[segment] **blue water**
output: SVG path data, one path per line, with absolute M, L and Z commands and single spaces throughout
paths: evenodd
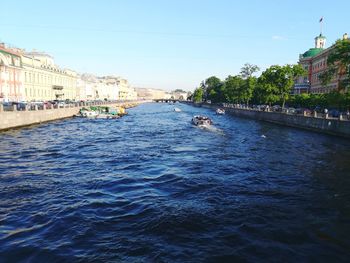
M 210 110 L 177 104 L 183 111 L 179 113 L 173 111 L 175 105 L 161 104 L 146 104 L 129 110 L 129 115 L 117 120 L 91 120 L 75 118 L 0 133 L 0 262 L 291 262 L 348 262 L 350 254 L 350 142 L 344 139 L 230 116 L 217 116 Z M 206 114 L 213 119 L 216 128 L 209 130 L 196 128 L 189 122 L 194 114 Z

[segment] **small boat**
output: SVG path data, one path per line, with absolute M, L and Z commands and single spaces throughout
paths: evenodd
M 212 125 L 213 122 L 212 121 L 209 117 L 203 116 L 194 116 L 192 119 L 192 123 L 197 126 L 208 126 Z
M 97 115 L 96 118 L 99 119 L 116 119 L 121 117 L 117 115 L 114 115 L 106 113 L 101 113 Z
M 219 108 L 216 110 L 216 114 L 220 115 L 224 115 L 225 113 L 225 109 Z
M 98 116 L 98 112 L 94 111 L 83 110 L 83 111 L 80 112 L 80 113 L 82 117 L 91 118 L 96 118 Z
M 181 109 L 176 107 L 174 109 L 175 112 L 181 112 Z
M 127 113 L 123 107 L 119 107 L 115 108 L 109 107 L 92 106 L 89 108 L 84 108 L 80 109 L 78 117 L 79 116 L 87 118 L 110 119 L 117 119 L 127 114 Z

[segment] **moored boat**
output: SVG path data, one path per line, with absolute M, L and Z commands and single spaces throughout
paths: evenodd
M 87 118 L 110 119 L 116 119 L 123 116 L 127 114 L 127 113 L 123 107 L 115 107 L 117 108 L 110 107 L 92 106 L 89 108 L 82 108 L 79 113 L 81 114 L 79 116 Z
M 96 118 L 98 116 L 98 112 L 94 111 L 86 110 L 82 110 L 81 109 L 80 114 L 82 117 L 91 118 Z
M 95 117 L 98 119 L 116 119 L 120 118 L 120 116 L 106 113 L 103 113 L 99 114 Z

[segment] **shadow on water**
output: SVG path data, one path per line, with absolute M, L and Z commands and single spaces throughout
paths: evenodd
M 199 262 L 276 262 L 285 261 L 346 262 L 350 256 L 350 205 L 350 162 L 350 144 L 347 140 L 226 115 L 220 117 L 210 110 L 181 104 L 171 105 L 158 103 L 142 105 L 129 110 L 129 115 L 117 120 L 68 119 L 0 134 L 0 261 L 9 262 L 97 262 L 115 261 L 128 262 Z M 191 118 L 198 114 L 210 116 L 214 123 L 213 130 L 201 130 L 191 124 Z M 181 108 L 181 112 L 174 112 L 174 107 Z

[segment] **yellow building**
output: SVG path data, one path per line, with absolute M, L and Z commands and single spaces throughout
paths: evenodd
M 127 80 L 119 77 L 116 78 L 119 90 L 118 89 L 119 97 L 118 95 L 118 100 L 126 101 L 127 100 L 137 100 L 137 93 L 134 88 L 132 88 L 129 84 Z
M 52 57 L 45 53 L 33 52 L 22 54 L 22 62 L 24 74 L 24 88 L 25 96 L 27 101 L 45 101 L 58 99 L 63 100 L 67 99 L 74 100 L 77 98 L 77 75 L 74 71 L 66 69 L 61 69 L 55 65 Z

